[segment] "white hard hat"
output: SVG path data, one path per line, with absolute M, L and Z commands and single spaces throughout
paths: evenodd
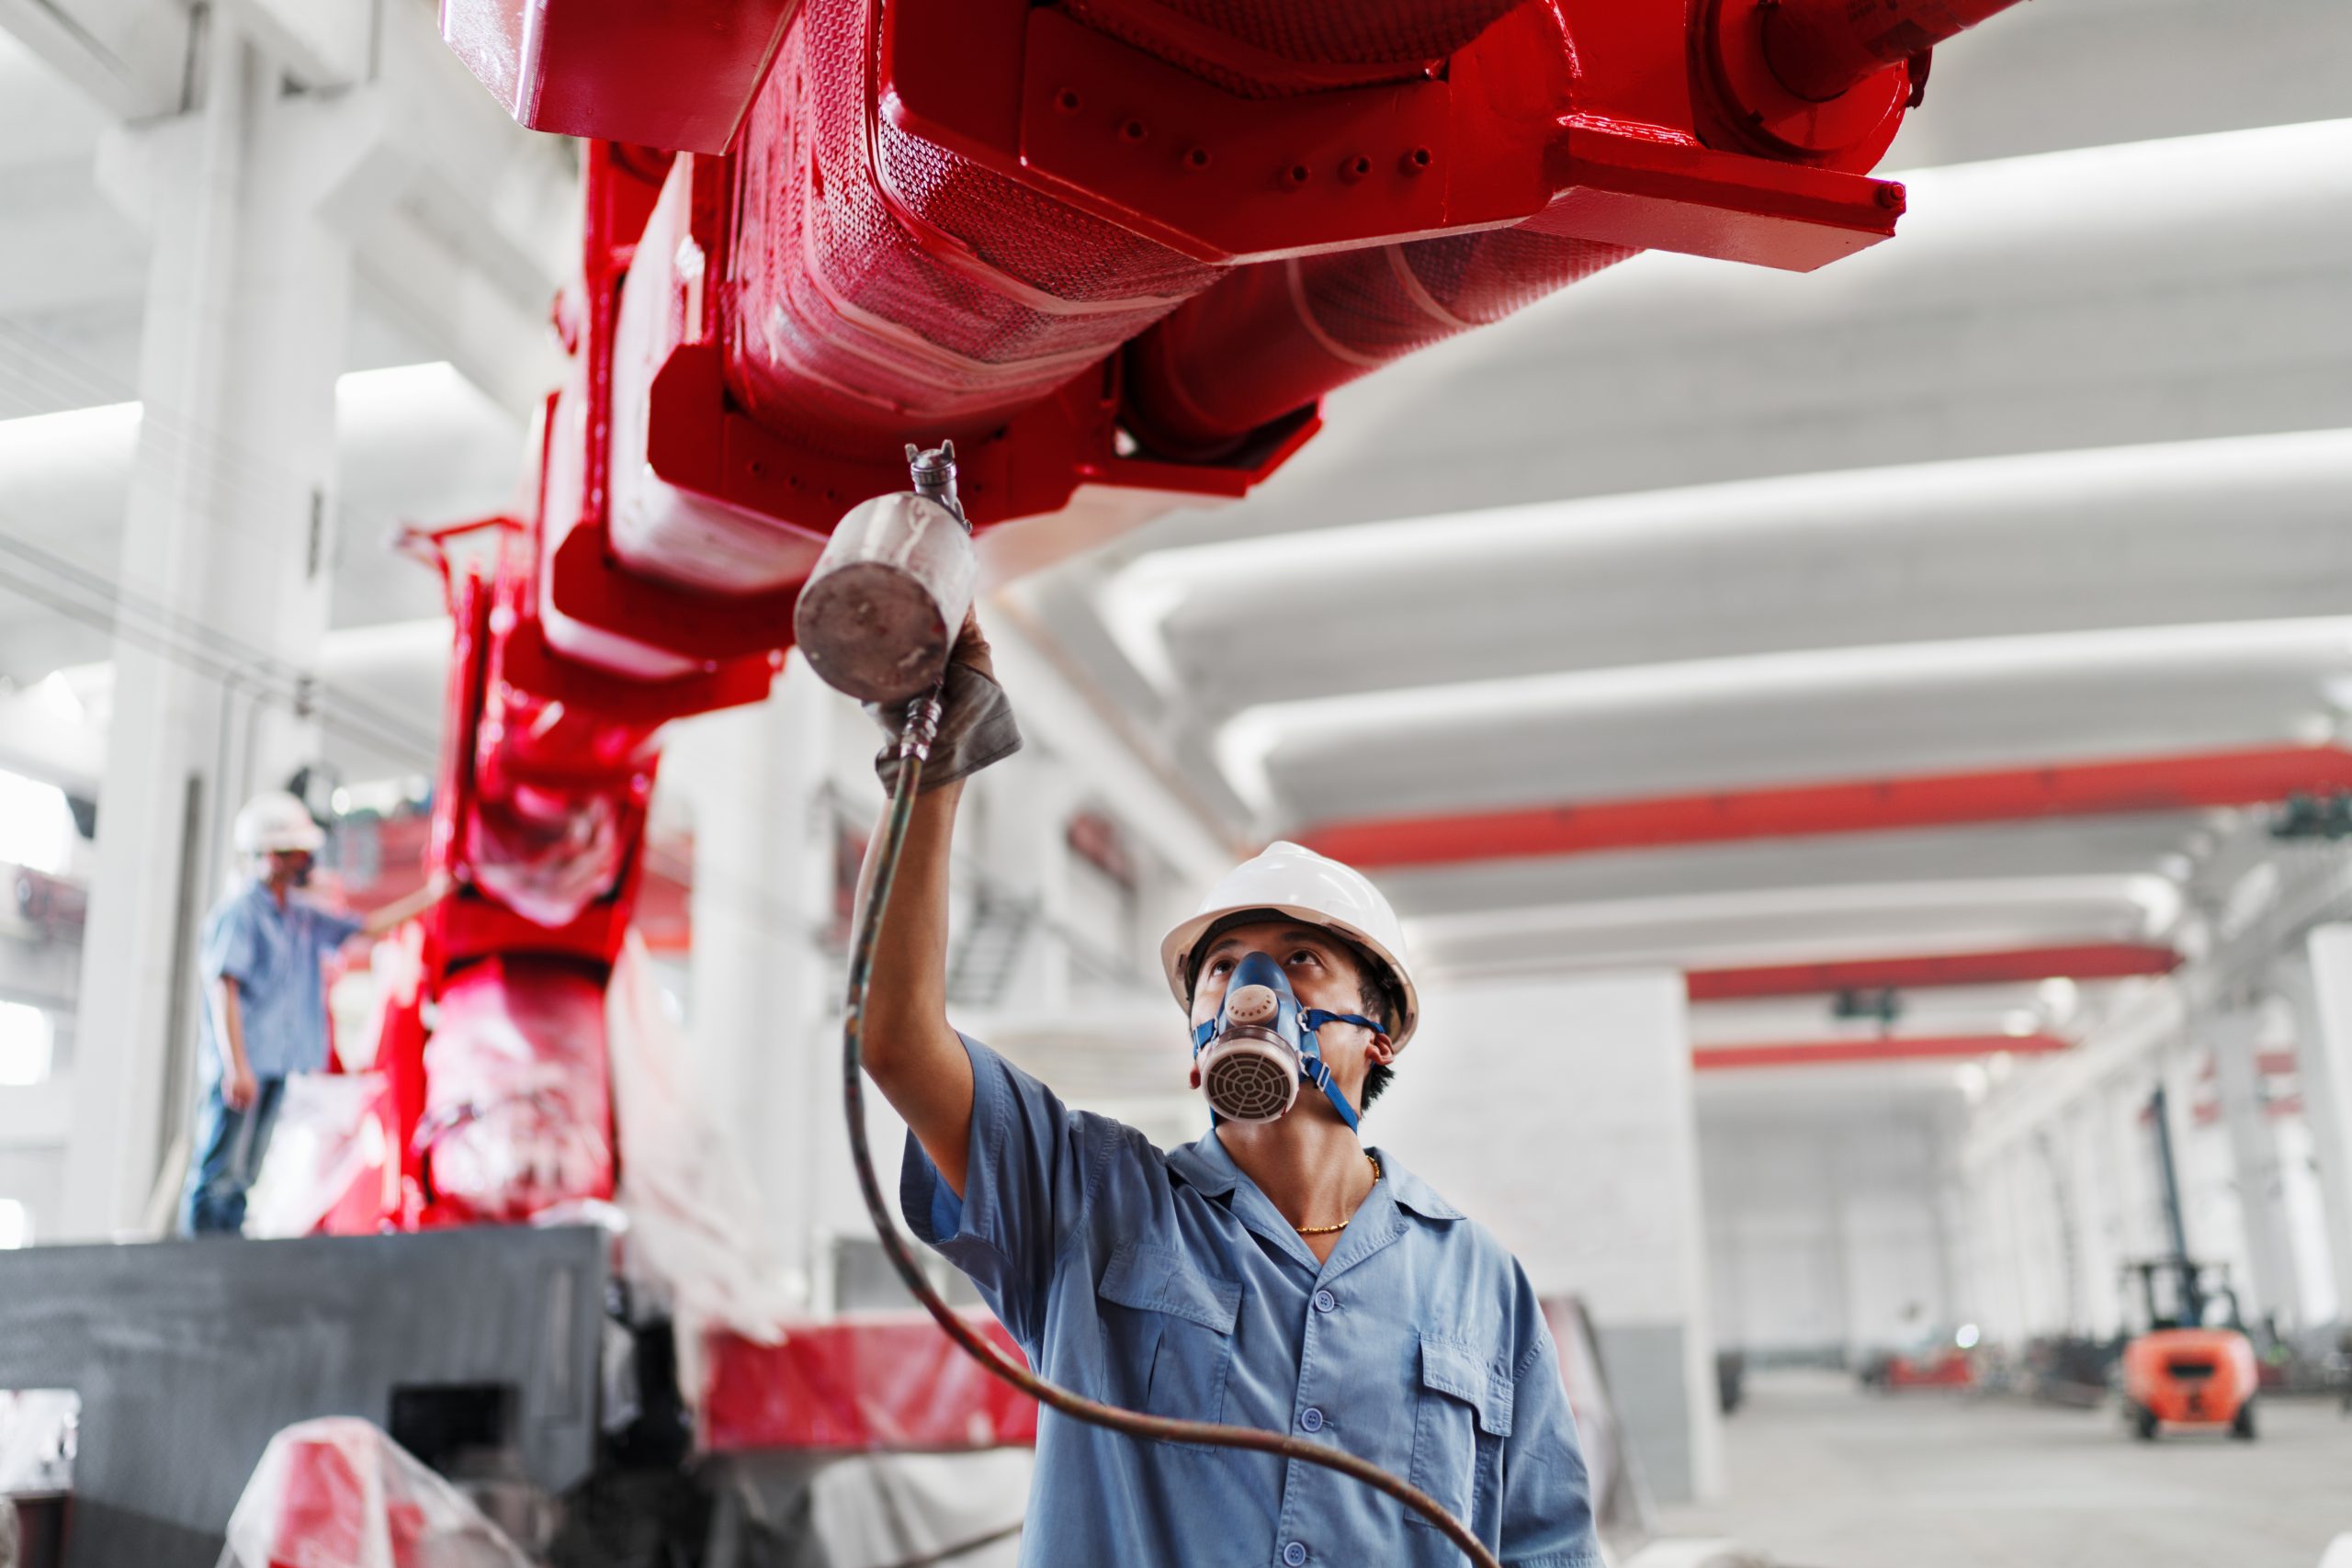
M 257 854 L 286 851 L 302 851 L 315 853 L 324 843 L 324 834 L 300 800 L 289 793 L 276 790 L 254 796 L 238 811 L 233 827 L 234 846 L 240 853 Z
M 1385 964 L 1402 999 L 1392 1043 L 1401 1051 L 1419 1021 L 1418 994 L 1410 975 L 1400 922 L 1386 899 L 1361 872 L 1293 842 L 1282 840 L 1228 873 L 1210 891 L 1197 913 L 1170 931 L 1161 944 L 1162 965 L 1177 1001 L 1189 1009 L 1188 974 L 1193 951 L 1211 928 L 1227 917 L 1263 908 L 1336 931 Z

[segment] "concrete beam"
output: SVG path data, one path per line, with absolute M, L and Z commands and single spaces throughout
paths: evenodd
M 1131 554 L 1180 536 L 1189 542 L 1759 477 L 2336 425 L 2352 419 L 2352 300 L 2339 286 L 2352 238 L 2352 118 L 1907 171 L 1909 204 L 1898 237 L 1814 274 L 1783 274 L 1660 254 L 1638 257 L 1565 290 L 1494 330 L 1467 333 L 1343 390 L 1328 404 L 1326 431 L 1275 479 L 1244 502 L 1136 539 Z
M 0 1152 L 62 1148 L 72 1120 L 74 1083 L 71 1075 L 60 1075 L 37 1085 L 0 1088 Z
M 1408 939 L 1423 964 L 1451 973 L 1486 974 L 1657 964 L 1682 969 L 1817 961 L 1824 953 L 1867 958 L 1928 951 L 1990 950 L 2080 941 L 2087 933 L 2118 942 L 2159 940 L 2182 912 L 2180 887 L 2163 876 L 2142 874 L 2031 876 L 1997 875 L 1767 888 L 1659 897 L 1565 901 L 1433 915 L 1405 910 Z
M 180 108 L 193 30 L 190 7 L 172 0 L 0 0 L 0 29 L 10 33 L 50 67 L 118 117 L 129 119 L 151 118 Z
M 2352 480 L 2352 392 L 2334 414 L 2311 405 L 2278 411 L 2276 430 L 2211 440 L 2167 440 L 2153 426 L 2094 448 L 1874 466 L 1893 456 L 1853 445 L 1820 456 L 1834 467 L 1815 473 L 1473 510 L 1476 481 L 1433 451 L 1426 463 L 1460 479 L 1464 493 L 1402 519 L 1334 530 L 1260 517 L 1263 537 L 1158 553 L 1120 572 L 1101 604 L 1132 657 L 1163 665 L 1163 683 L 1191 715 L 1212 722 L 1278 704 L 1277 716 L 1326 728 L 1309 704 L 1408 686 L 1403 711 L 1426 726 L 1430 707 L 1453 694 L 1487 712 L 1520 696 L 1539 720 L 1575 692 L 1556 689 L 1570 675 L 1635 685 L 1645 667 L 1690 674 L 1658 698 L 1694 700 L 1699 676 L 1737 677 L 1715 666 L 1759 655 L 1779 656 L 1778 687 L 1831 682 L 1837 653 L 1928 645 L 1956 650 L 1979 638 L 2039 639 L 2047 660 L 2065 660 L 2064 635 L 2338 615 L 2320 584 L 2352 558 L 2341 537 L 2339 499 Z M 2311 321 L 2321 348 L 2340 335 L 2343 381 L 2352 387 L 2352 304 L 2339 331 Z M 2176 314 L 2228 336 L 2225 316 L 2184 304 Z M 1826 370 L 1785 373 L 1789 385 L 1839 384 Z M 2330 274 L 2352 265 L 2352 218 Z M 1440 403 L 1492 396 L 1484 383 L 1440 397 Z
M 25 317 L 81 308 L 140 294 L 146 277 L 145 246 L 138 230 L 94 187 L 86 159 L 0 166 L 0 213 L 6 213 L 9 243 L 0 254 L 0 317 Z M 74 406 L 75 396 L 62 385 L 63 370 L 28 355 L 13 351 L 0 357 L 0 410 L 14 415 Z
M 1117 805 L 1123 817 L 1170 866 L 1204 888 L 1255 848 L 1228 839 L 1214 817 L 1148 749 L 1148 740 L 1127 732 L 1118 710 L 1068 663 L 1017 602 L 1001 599 L 984 610 L 1001 676 L 1024 723 L 1089 787 Z

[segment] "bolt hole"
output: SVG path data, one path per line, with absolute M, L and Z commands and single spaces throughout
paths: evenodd
M 1287 171 L 1286 179 L 1293 186 L 1304 186 L 1311 177 L 1309 169 L 1305 164 L 1295 164 Z
M 1145 139 L 1148 134 L 1148 129 L 1144 123 L 1138 119 L 1129 119 L 1122 126 L 1121 134 L 1128 142 L 1139 142 Z
M 1210 152 L 1204 147 L 1195 146 L 1188 150 L 1184 156 L 1184 161 L 1187 166 L 1194 170 L 1205 169 L 1210 164 L 1212 160 Z
M 1433 161 L 1433 155 L 1430 149 L 1425 148 L 1415 148 L 1411 154 L 1412 161 L 1418 166 L 1427 168 Z
M 1075 113 L 1081 106 L 1082 101 L 1080 95 L 1073 89 L 1063 88 L 1056 96 L 1055 102 L 1057 109 L 1064 114 Z
M 827 487 L 823 492 L 825 500 L 830 502 L 836 502 L 840 499 L 837 490 L 832 487 Z

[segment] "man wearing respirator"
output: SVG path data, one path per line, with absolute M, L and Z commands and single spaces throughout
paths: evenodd
M 1195 1143 L 1165 1155 L 1124 1123 L 1066 1109 L 1046 1086 L 953 1029 L 944 1015 L 950 843 L 964 778 L 1017 749 L 1020 739 L 975 622 L 955 652 L 941 721 L 876 948 L 865 1032 L 865 1068 L 910 1127 L 899 1194 L 907 1224 L 967 1273 L 1042 1374 L 1081 1393 L 1155 1415 L 1253 1426 L 1329 1442 L 1407 1478 L 1469 1525 L 1506 1562 L 1533 1568 L 1600 1568 L 1585 1473 L 1555 1348 L 1524 1272 L 1498 1242 L 1357 1131 L 1419 1021 L 1397 919 L 1368 879 L 1301 846 L 1280 842 L 1229 874 L 1161 948 L 1168 981 L 1190 1019 L 1193 1085 L 1204 1092 L 1211 1129 Z M 1023 1563 L 1453 1564 L 1462 1555 L 1418 1514 L 1351 1479 L 1272 1454 L 1130 1439 L 1044 1412 Z M 889 784 L 898 748 L 886 744 L 880 765 Z

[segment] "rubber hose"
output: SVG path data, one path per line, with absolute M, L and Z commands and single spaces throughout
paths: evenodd
M 843 1024 L 843 1093 L 849 1141 L 865 1204 L 884 1252 L 909 1290 L 951 1339 L 992 1374 L 1046 1405 L 1077 1420 L 1146 1440 L 1184 1442 L 1261 1451 L 1320 1466 L 1361 1481 L 1423 1515 L 1480 1568 L 1501 1568 L 1498 1562 L 1464 1524 L 1427 1494 L 1368 1461 L 1331 1446 L 1255 1427 L 1153 1416 L 1089 1399 L 1050 1382 L 1004 1356 L 934 1292 L 907 1238 L 900 1233 L 877 1178 L 866 1135 L 862 1061 L 862 1035 L 873 954 L 917 796 L 923 757 L 918 752 L 903 757 L 866 905 L 851 946 Z

